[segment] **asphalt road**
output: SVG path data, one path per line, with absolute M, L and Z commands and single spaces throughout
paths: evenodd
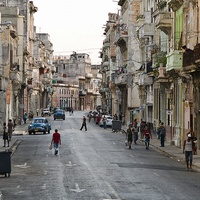
M 96 125 L 93 121 L 88 124 L 88 131 L 80 130 L 81 122 L 81 118 L 84 112 L 79 111 L 72 116 L 67 115 L 65 121 L 59 120 L 53 121 L 52 117 L 49 117 L 53 130 L 57 128 L 61 134 L 62 144 L 59 149 L 59 153 L 56 157 L 53 151 L 48 148 L 50 143 L 53 131 L 50 134 L 43 135 L 43 134 L 16 136 L 22 141 L 12 157 L 12 171 L 11 175 L 8 179 L 0 175 L 0 191 L 2 191 L 4 200 L 103 200 L 181 200 L 199 200 L 200 192 L 200 174 L 197 172 L 187 172 L 185 166 L 157 152 L 152 149 L 146 150 L 143 143 L 136 145 L 130 150 L 125 146 L 124 141 L 125 136 L 117 133 L 112 133 L 110 128 L 105 130 Z

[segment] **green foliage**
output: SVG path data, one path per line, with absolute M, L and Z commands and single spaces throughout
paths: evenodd
M 157 5 L 159 10 L 163 10 L 167 5 L 167 1 L 164 0 L 160 1 Z

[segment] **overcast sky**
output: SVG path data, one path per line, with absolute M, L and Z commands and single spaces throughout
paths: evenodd
M 34 14 L 35 20 L 35 24 L 37 27 L 37 32 L 42 33 L 48 33 L 50 36 L 52 44 L 53 42 L 54 55 L 70 55 L 74 50 L 78 53 L 86 53 L 90 55 L 92 64 L 100 64 L 101 60 L 99 57 L 99 52 L 102 47 L 102 44 L 105 37 L 103 34 L 104 30 L 103 27 L 108 19 L 108 12 L 117 13 L 119 8 L 116 0 L 33 0 L 35 6 L 38 7 L 38 12 Z

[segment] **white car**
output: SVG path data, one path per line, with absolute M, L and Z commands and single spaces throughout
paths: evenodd
M 106 125 L 110 127 L 112 127 L 112 120 L 113 120 L 112 116 L 109 115 L 105 115 L 106 119 Z M 104 115 L 103 114 L 99 123 L 99 126 L 102 127 L 103 125 L 103 119 Z
M 47 116 L 51 116 L 50 108 L 44 108 L 42 111 L 42 116 L 49 115 Z

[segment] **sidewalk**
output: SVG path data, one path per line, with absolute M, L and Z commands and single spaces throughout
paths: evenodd
M 17 135 L 25 135 L 29 132 L 27 132 L 28 125 L 29 123 L 25 124 L 16 126 L 13 132 L 13 136 L 11 141 L 9 143 L 9 147 L 3 147 L 4 143 L 2 134 L 1 136 L 0 134 L 0 152 L 3 151 L 11 151 L 13 152 L 16 148 L 16 147 L 20 142 L 17 137 Z

